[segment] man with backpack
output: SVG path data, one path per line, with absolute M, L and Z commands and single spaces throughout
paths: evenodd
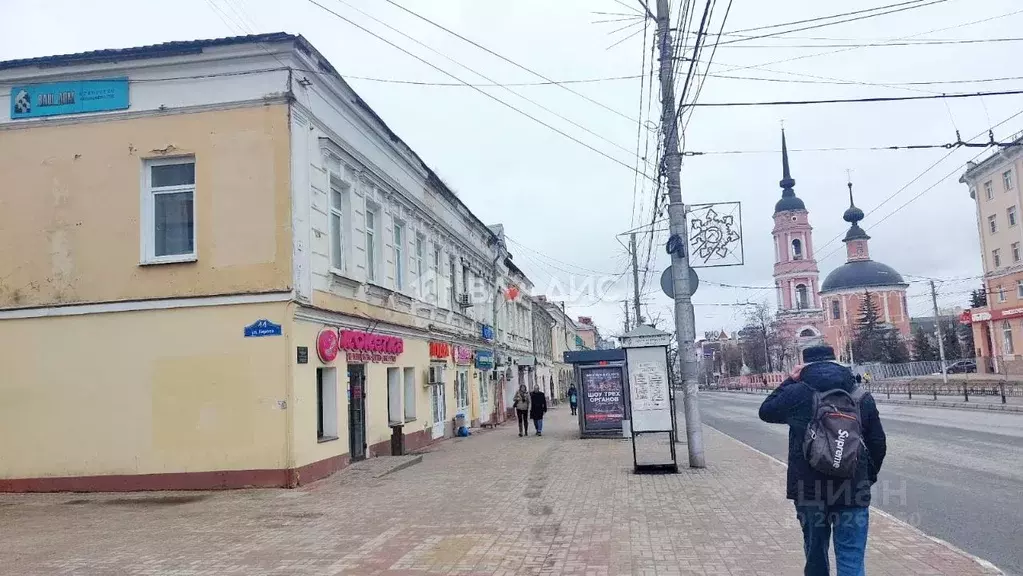
M 858 386 L 850 369 L 835 362 L 834 350 L 829 346 L 812 346 L 803 351 L 803 361 L 783 383 L 767 397 L 760 408 L 759 417 L 765 422 L 789 425 L 789 442 L 786 498 L 793 500 L 804 538 L 805 576 L 827 576 L 829 572 L 828 551 L 833 532 L 838 576 L 863 576 L 869 519 L 870 489 L 875 482 L 886 453 L 886 438 L 874 400 L 870 394 Z

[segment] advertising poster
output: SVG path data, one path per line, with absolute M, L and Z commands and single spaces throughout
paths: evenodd
M 581 369 L 582 389 L 582 399 L 584 403 L 585 426 L 589 429 L 620 429 L 624 415 L 624 405 L 622 371 L 620 367 L 600 367 Z

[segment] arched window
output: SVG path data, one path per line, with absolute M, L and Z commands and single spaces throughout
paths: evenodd
M 799 336 L 805 338 L 812 337 L 816 336 L 816 334 L 812 329 L 808 328 L 806 328 L 800 332 Z
M 796 285 L 796 304 L 798 309 L 805 309 L 809 308 L 808 293 L 807 285 L 801 284 Z
M 841 318 L 841 308 L 839 299 L 836 298 L 831 301 L 831 310 L 833 319 L 837 320 Z
M 1003 354 L 1014 354 L 1013 339 L 1011 325 L 1009 320 L 1004 320 L 1002 324 L 1003 336 Z
M 793 239 L 792 242 L 792 256 L 793 260 L 799 260 L 803 259 L 803 250 L 802 243 L 800 239 Z

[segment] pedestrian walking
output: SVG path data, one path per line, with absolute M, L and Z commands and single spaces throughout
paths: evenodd
M 530 397 L 525 384 L 521 384 L 513 399 L 513 405 L 517 415 L 519 432 L 519 438 L 528 435 Z
M 567 395 L 572 415 L 577 415 L 578 399 L 578 395 L 576 387 L 573 382 L 570 386 L 567 392 Z
M 545 394 L 541 390 L 539 385 L 534 385 L 533 391 L 530 395 L 530 417 L 533 421 L 536 432 L 536 436 L 542 436 L 543 422 L 544 415 L 547 410 L 547 402 Z
M 831 346 L 812 346 L 803 351 L 803 361 L 781 385 L 769 395 L 760 408 L 759 416 L 765 422 L 789 425 L 787 498 L 794 501 L 797 518 L 802 528 L 805 558 L 804 576 L 828 576 L 830 539 L 834 540 L 837 576 L 865 576 L 864 559 L 868 533 L 870 493 L 886 454 L 886 438 L 874 399 L 863 387 L 858 387 L 850 369 L 836 362 Z

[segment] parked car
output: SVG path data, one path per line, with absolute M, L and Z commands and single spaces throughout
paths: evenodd
M 977 373 L 977 366 L 975 360 L 960 360 L 948 365 L 946 368 L 946 374 L 954 374 Z M 940 375 L 940 372 L 937 372 L 936 375 Z

